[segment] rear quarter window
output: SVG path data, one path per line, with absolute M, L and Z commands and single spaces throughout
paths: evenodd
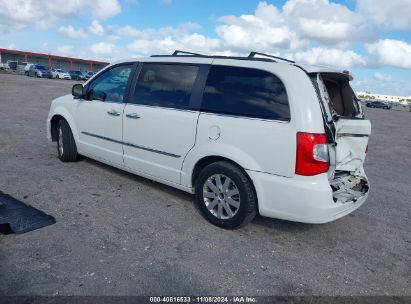
M 289 121 L 290 117 L 289 105 L 287 93 L 284 85 L 278 77 L 266 71 L 256 69 L 226 66 L 212 66 L 208 76 L 203 96 L 201 110 L 207 112 L 226 114 L 249 117 L 278 120 Z

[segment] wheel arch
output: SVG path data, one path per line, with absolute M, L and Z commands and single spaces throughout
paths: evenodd
M 235 166 L 241 169 L 247 177 L 249 180 L 253 188 L 255 195 L 256 193 L 256 189 L 254 183 L 252 179 L 243 166 L 242 166 L 238 163 L 226 157 L 221 156 L 217 155 L 210 155 L 202 158 L 197 161 L 193 168 L 191 176 L 191 184 L 193 188 L 194 186 L 196 181 L 201 171 L 207 166 L 213 163 L 219 162 L 220 161 L 224 161 L 230 163 Z M 256 194 L 256 198 L 258 197 Z M 258 205 L 258 200 L 257 203 Z
M 57 140 L 58 124 L 58 122 L 62 119 L 66 120 L 71 130 L 76 143 L 77 145 L 78 139 L 78 134 L 77 129 L 71 116 L 67 110 L 63 108 L 59 107 L 54 111 L 54 112 L 50 120 L 50 133 L 51 139 L 53 142 Z
M 62 119 L 66 119 L 61 115 L 57 114 L 53 116 L 50 121 L 50 130 L 51 138 L 53 142 L 56 142 L 58 137 L 58 129 L 59 121 Z

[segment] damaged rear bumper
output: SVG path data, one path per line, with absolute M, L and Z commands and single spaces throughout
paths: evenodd
M 348 172 L 343 171 L 336 174 L 330 184 L 333 191 L 333 198 L 334 202 L 339 203 L 343 203 L 356 202 L 369 192 L 369 187 L 368 180 L 365 175 L 352 175 Z
M 330 222 L 340 218 L 352 212 L 358 208 L 366 201 L 369 191 L 369 186 L 367 180 L 367 191 L 363 192 L 362 195 L 355 196 L 355 200 L 335 200 L 333 191 L 327 174 L 321 174 L 314 176 L 296 176 L 289 178 L 258 172 L 246 170 L 252 180 L 257 192 L 259 211 L 262 216 L 307 223 L 318 224 Z

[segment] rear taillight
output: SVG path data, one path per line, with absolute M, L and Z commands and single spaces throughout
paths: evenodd
M 365 153 L 368 153 L 368 143 L 366 146 Z
M 324 134 L 297 132 L 297 147 L 296 164 L 295 173 L 299 175 L 310 176 L 322 173 L 327 172 L 329 168 L 329 161 L 327 141 L 326 135 Z

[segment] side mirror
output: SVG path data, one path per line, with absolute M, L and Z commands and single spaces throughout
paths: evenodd
M 77 98 L 82 98 L 84 95 L 84 88 L 82 84 L 75 84 L 74 86 L 73 84 L 72 91 L 72 95 Z

